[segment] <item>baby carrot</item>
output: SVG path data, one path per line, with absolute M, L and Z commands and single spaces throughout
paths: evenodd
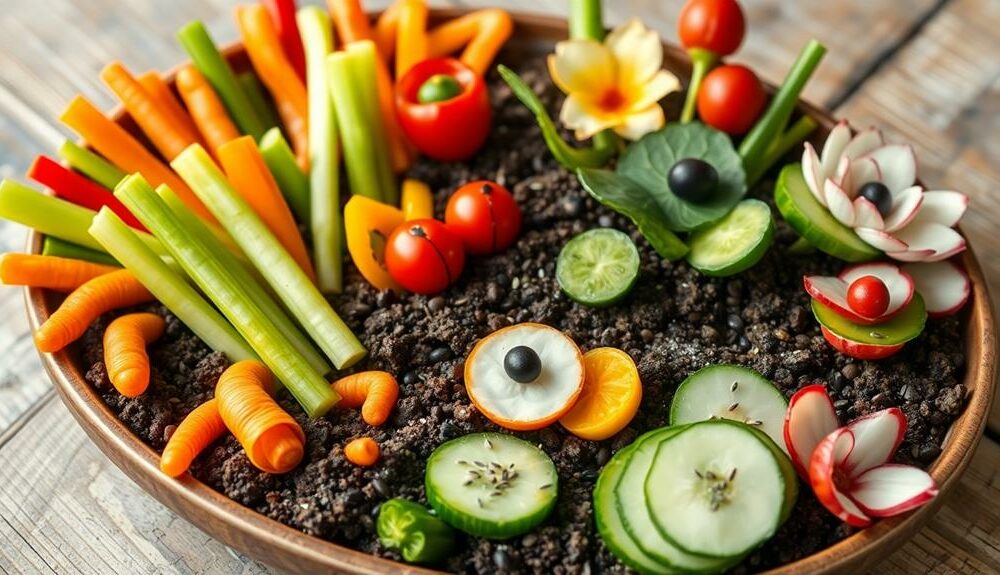
M 241 136 L 239 132 L 215 91 L 198 70 L 192 66 L 186 66 L 177 73 L 176 82 L 179 91 L 198 129 L 212 153 L 216 155 L 218 147 Z
M 350 441 L 344 448 L 344 453 L 347 460 L 355 465 L 367 467 L 372 466 L 380 460 L 380 449 L 377 443 L 371 437 L 362 437 Z
M 80 206 L 96 211 L 106 205 L 128 224 L 141 231 L 147 231 L 141 224 L 109 190 L 97 184 L 85 177 L 44 156 L 37 156 L 27 173 L 27 177 L 52 190 L 56 196 Z
M 246 200 L 311 280 L 315 281 L 315 274 L 308 251 L 291 212 L 252 137 L 242 136 L 220 147 L 217 151 L 221 165 L 233 187 Z
M 135 78 L 154 100 L 161 110 L 169 114 L 171 118 L 188 132 L 194 134 L 198 134 L 198 130 L 192 118 L 177 99 L 173 92 L 157 71 L 151 69 Z
M 103 339 L 105 364 L 109 379 L 118 391 L 126 397 L 136 397 L 144 393 L 149 384 L 151 371 L 146 346 L 160 338 L 165 330 L 165 321 L 158 315 L 150 313 L 136 313 L 122 316 L 111 322 L 106 329 Z
M 295 72 L 283 51 L 274 25 L 263 6 L 255 5 L 237 8 L 237 19 L 240 32 L 250 60 L 260 79 L 272 94 L 300 166 L 304 169 L 308 169 L 308 98 L 304 83 Z
M 7 285 L 17 285 L 48 289 L 61 292 L 70 292 L 94 278 L 121 269 L 111 266 L 98 264 L 80 260 L 50 256 L 13 253 L 0 255 L 0 283 Z
M 227 430 L 219 412 L 216 399 L 210 399 L 196 408 L 187 415 L 178 426 L 168 441 L 161 456 L 160 469 L 169 476 L 178 477 L 187 471 L 194 459 L 205 449 L 223 435 Z
M 306 66 L 305 55 L 296 17 L 296 0 L 262 0 L 262 4 L 266 7 L 272 18 L 285 54 L 300 79 L 304 82 L 306 78 Z
M 395 378 L 389 373 L 382 371 L 366 371 L 357 373 L 341 378 L 332 384 L 335 391 L 341 396 L 341 400 L 337 403 L 337 407 L 348 408 L 362 407 L 362 417 L 367 424 L 374 426 L 380 425 L 386 421 L 394 408 L 399 394 L 399 388 Z
M 271 372 L 260 362 L 253 360 L 245 360 L 230 366 L 219 379 L 215 391 L 219 412 L 226 425 L 243 447 L 252 464 L 264 471 L 272 474 L 288 472 L 298 465 L 304 454 L 304 433 L 296 421 L 276 403 L 270 394 L 275 390 Z
M 502 46 L 513 32 L 513 22 L 508 12 L 499 9 L 482 9 L 454 19 L 439 26 L 429 33 L 429 49 L 431 57 L 442 56 L 452 53 L 465 46 L 461 58 L 464 63 L 482 75 L 486 74 L 492 61 Z
M 147 303 L 156 299 L 128 270 L 118 270 L 91 279 L 72 292 L 59 307 L 38 329 L 34 335 L 35 344 L 41 352 L 52 353 L 59 351 L 80 337 L 94 320 L 105 313 L 115 309 Z
M 382 58 L 389 61 L 395 53 L 400 7 L 402 0 L 394 3 L 382 12 L 376 21 L 373 34 L 375 43 Z
M 207 221 L 214 222 L 214 219 L 202 203 L 179 177 L 120 126 L 106 117 L 92 104 L 81 96 L 77 96 L 69 105 L 60 118 L 62 122 L 80 135 L 102 155 L 127 173 L 139 173 L 154 186 L 165 184 L 177 193 L 192 210 Z
M 427 25 L 428 15 L 428 9 L 424 0 L 400 0 L 399 7 L 398 28 L 395 59 L 396 73 L 396 79 L 402 78 L 410 69 L 413 65 L 427 59 L 428 49 Z
M 172 159 L 190 145 L 198 141 L 197 133 L 186 129 L 182 124 L 178 124 L 166 110 L 160 107 L 158 103 L 120 63 L 114 61 L 103 69 L 100 76 L 107 86 L 117 95 L 129 113 L 153 144 L 168 161 Z

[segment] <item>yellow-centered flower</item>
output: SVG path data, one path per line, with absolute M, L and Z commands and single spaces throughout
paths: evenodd
M 635 140 L 662 127 L 665 122 L 664 113 L 658 102 L 669 93 L 679 90 L 680 84 L 676 76 L 662 69 L 662 45 L 656 32 L 649 30 L 638 19 L 633 19 L 610 33 L 602 43 L 588 39 L 574 39 L 557 43 L 554 55 L 549 56 L 548 67 L 554 83 L 567 95 L 559 118 L 581 140 L 589 138 L 606 129 L 612 129 L 626 139 Z

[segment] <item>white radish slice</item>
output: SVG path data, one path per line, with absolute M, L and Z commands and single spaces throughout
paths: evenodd
M 908 259 L 904 261 L 939 261 L 945 259 L 962 251 L 966 248 L 966 241 L 958 232 L 951 228 L 937 223 L 928 223 L 917 225 L 910 225 L 895 234 L 896 239 L 904 243 L 907 247 L 906 251 L 933 250 L 934 254 L 921 260 Z M 890 252 L 903 250 L 883 250 Z
M 810 143 L 806 142 L 804 146 L 804 150 L 802 162 L 803 172 L 803 176 L 809 189 L 820 203 L 826 207 L 825 195 L 822 186 L 825 179 L 825 174 L 821 171 L 820 162 L 814 147 Z
M 860 159 L 874 159 L 881 171 L 881 181 L 894 196 L 903 190 L 912 186 L 916 180 L 917 169 L 916 158 L 912 145 L 885 145 L 873 150 Z M 864 181 L 858 184 L 863 185 Z
M 912 299 L 915 289 L 913 279 L 896 265 L 888 262 L 878 262 L 853 265 L 843 269 L 837 277 L 848 285 L 864 276 L 874 276 L 881 280 L 886 286 L 890 296 L 890 301 L 886 311 L 881 317 L 877 318 L 879 322 L 888 320 L 908 305 Z
M 898 193 L 893 199 L 893 206 L 892 210 L 884 221 L 884 229 L 890 233 L 902 228 L 909 224 L 919 212 L 921 206 L 924 200 L 924 196 L 922 190 L 918 185 L 905 189 Z
M 888 253 L 891 252 L 904 252 L 909 248 L 906 243 L 884 231 L 868 228 L 859 227 L 854 229 L 855 233 L 864 241 L 873 247 Z
M 840 121 L 829 134 L 822 149 L 821 164 L 822 173 L 826 176 L 833 174 L 836 170 L 837 164 L 845 149 L 852 139 L 851 129 L 846 121 Z
M 850 174 L 851 189 L 853 189 L 855 194 L 864 185 L 871 182 L 881 182 L 882 178 L 881 174 L 881 170 L 878 164 L 874 159 L 867 157 L 859 158 L 851 161 Z
M 924 191 L 923 195 L 924 201 L 914 220 L 914 223 L 938 223 L 950 227 L 956 226 L 966 211 L 969 204 L 969 197 L 959 192 L 949 191 Z
M 908 263 L 901 268 L 912 277 L 917 291 L 922 296 L 929 316 L 935 318 L 945 317 L 958 312 L 968 300 L 971 294 L 971 283 L 967 274 L 957 263 L 946 261 L 927 263 Z
M 838 351 L 850 357 L 863 360 L 873 360 L 884 359 L 893 355 L 903 349 L 905 343 L 894 344 L 890 345 L 882 345 L 860 342 L 848 339 L 835 333 L 825 326 L 821 325 L 821 331 L 824 337 L 831 346 Z
M 900 514 L 920 506 L 932 500 L 938 493 L 938 488 L 933 478 L 925 471 L 915 467 L 898 464 L 886 464 L 870 470 L 862 474 L 853 481 L 850 496 L 865 513 L 874 517 L 888 517 Z
M 840 426 L 834 407 L 824 386 L 817 384 L 804 387 L 796 392 L 790 400 L 784 424 L 784 441 L 791 459 L 800 476 L 807 480 L 809 476 L 808 469 L 812 455 L 817 445 L 827 436 Z
M 906 417 L 900 409 L 893 407 L 861 417 L 849 423 L 846 427 L 853 435 L 855 444 L 843 464 L 845 471 L 852 476 L 856 476 L 891 460 L 904 437 L 907 425 Z
M 844 190 L 832 180 L 826 179 L 824 186 L 824 192 L 826 200 L 826 204 L 831 214 L 839 221 L 843 224 L 849 227 L 853 227 L 855 220 L 854 207 L 850 198 Z
M 884 219 L 876 206 L 866 198 L 859 196 L 853 200 L 856 216 L 855 226 L 876 229 L 885 229 L 885 224 Z
M 809 468 L 809 480 L 815 495 L 822 505 L 841 520 L 855 527 L 865 527 L 871 524 L 871 520 L 841 489 L 836 480 L 842 476 L 841 465 L 855 448 L 855 439 L 853 434 L 848 428 L 841 428 L 832 432 L 819 443 L 813 453 Z
M 842 156 L 852 159 L 860 157 L 882 146 L 883 140 L 881 132 L 873 126 L 859 132 L 843 149 Z

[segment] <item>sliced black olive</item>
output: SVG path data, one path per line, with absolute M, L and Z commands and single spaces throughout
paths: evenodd
M 675 163 L 668 172 L 668 184 L 671 191 L 678 197 L 683 200 L 695 203 L 705 202 L 713 196 L 719 184 L 719 178 L 717 170 L 710 164 L 702 160 L 694 158 L 686 158 Z

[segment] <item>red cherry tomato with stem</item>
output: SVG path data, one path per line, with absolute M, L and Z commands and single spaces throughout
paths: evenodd
M 886 284 L 880 279 L 874 276 L 869 275 L 858 278 L 848 286 L 847 300 L 849 307 L 861 316 L 868 318 L 877 318 L 886 313 L 890 303 L 890 295 Z
M 723 57 L 734 53 L 742 43 L 745 32 L 745 18 L 739 3 L 735 0 L 688 0 L 680 13 L 678 23 L 678 34 L 692 61 L 692 73 L 681 118 L 682 123 L 690 122 L 694 117 L 696 99 L 703 79 L 710 69 Z
M 705 124 L 732 135 L 744 134 L 753 126 L 762 113 L 767 102 L 767 97 L 762 84 L 754 72 L 745 66 L 737 65 L 724 65 L 713 70 L 705 78 L 697 98 L 698 115 Z
M 431 294 L 441 292 L 459 278 L 464 266 L 464 247 L 461 238 L 454 234 L 441 221 L 430 219 L 419 219 L 406 222 L 398 226 L 390 235 L 386 243 L 384 259 L 387 269 L 394 280 L 406 290 L 421 294 Z
M 505 188 L 493 182 L 482 180 L 468 183 L 457 190 L 449 199 L 445 214 L 445 221 L 449 229 L 462 238 L 466 249 L 469 253 L 480 255 L 501 252 L 515 242 L 519 234 L 521 222 L 521 212 L 511 193 Z

